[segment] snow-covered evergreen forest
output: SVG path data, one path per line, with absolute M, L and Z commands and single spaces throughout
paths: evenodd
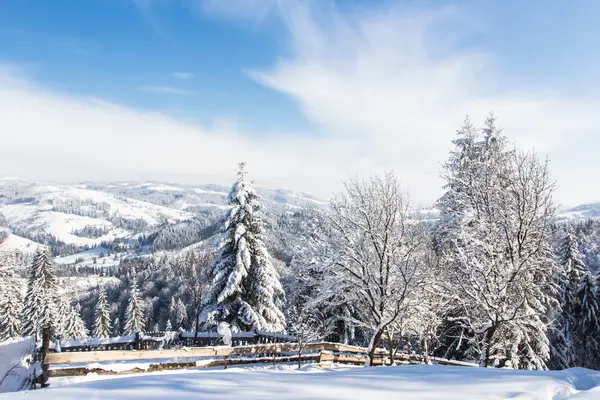
M 416 207 L 401 184 L 402 170 L 379 175 L 350 177 L 327 205 L 298 207 L 276 214 L 267 212 L 242 162 L 228 197 L 224 214 L 212 213 L 193 220 L 182 218 L 164 229 L 136 236 L 137 248 L 150 247 L 151 251 L 116 258 L 125 241 L 102 239 L 102 259 L 114 257 L 112 266 L 79 268 L 57 264 L 53 257 L 62 255 L 50 238 L 30 257 L 16 250 L 0 252 L 0 339 L 37 334 L 47 325 L 60 338 L 108 337 L 142 331 L 214 331 L 217 322 L 228 321 L 236 331 L 262 330 L 295 334 L 299 341 L 325 340 L 368 346 L 372 356 L 376 346 L 385 346 L 390 352 L 411 351 L 461 360 L 477 361 L 480 365 L 543 370 L 581 366 L 600 370 L 600 220 L 571 221 L 558 218 L 550 163 L 529 149 L 514 148 L 491 115 L 479 128 L 467 119 L 458 133 L 443 168 L 444 192 L 434 207 L 440 212 L 434 218 Z M 112 214 L 106 202 L 54 202 L 56 210 L 81 216 L 109 218 L 115 227 L 141 233 L 149 224 L 142 219 L 128 219 Z M 75 274 L 81 279 L 93 279 L 94 284 L 73 296 L 62 289 Z M 110 231 L 105 226 L 78 228 L 73 235 L 97 240 Z

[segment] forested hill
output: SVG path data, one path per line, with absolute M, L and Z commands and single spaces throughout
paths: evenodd
M 106 184 L 86 183 L 69 185 L 41 182 L 29 182 L 21 179 L 5 178 L 0 180 L 0 246 L 4 250 L 18 250 L 25 253 L 33 253 L 39 244 L 49 245 L 58 263 L 86 265 L 93 264 L 115 265 L 124 257 L 147 254 L 154 252 L 180 250 L 213 236 L 217 230 L 220 219 L 228 209 L 227 200 L 229 188 L 215 185 L 187 186 L 157 183 L 128 183 L 122 182 Z M 324 205 L 323 201 L 307 195 L 283 190 L 258 189 L 264 208 L 263 213 L 267 226 L 274 227 L 282 217 L 296 214 L 306 208 Z

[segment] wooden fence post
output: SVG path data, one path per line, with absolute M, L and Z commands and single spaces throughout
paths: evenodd
M 42 366 L 41 387 L 43 388 L 48 387 L 48 382 L 47 384 L 48 376 L 48 365 L 46 362 L 46 356 L 49 352 L 50 336 L 50 327 L 43 327 L 42 348 L 42 361 L 41 359 Z
M 142 346 L 141 339 L 140 331 L 136 331 L 135 334 L 135 349 L 140 351 Z
M 318 364 L 317 365 L 321 368 L 330 367 L 332 366 L 333 352 L 328 350 L 321 350 Z

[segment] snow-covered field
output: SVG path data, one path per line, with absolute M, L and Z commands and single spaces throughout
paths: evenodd
M 420 365 L 414 366 L 339 369 L 328 371 L 312 366 L 297 370 L 292 366 L 259 367 L 163 372 L 130 376 L 108 377 L 89 376 L 78 378 L 63 378 L 52 381 L 50 389 L 0 395 L 0 399 L 42 399 L 46 400 L 93 399 L 99 400 L 114 399 L 192 399 L 196 400 L 243 399 L 279 400 L 292 399 L 361 399 L 462 399 L 545 399 L 600 399 L 600 372 L 577 368 L 564 371 L 552 371 L 544 372 Z

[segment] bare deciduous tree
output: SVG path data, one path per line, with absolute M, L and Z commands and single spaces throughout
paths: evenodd
M 329 300 L 333 302 L 352 304 L 356 313 L 351 322 L 372 332 L 366 365 L 373 365 L 373 357 L 377 346 L 387 328 L 418 300 L 413 293 L 426 282 L 427 270 L 424 256 L 428 247 L 428 240 L 424 227 L 417 221 L 411 218 L 411 209 L 407 195 L 402 191 L 394 173 L 390 172 L 381 177 L 375 176 L 365 180 L 356 178 L 345 183 L 345 190 L 332 200 L 329 219 L 332 237 L 337 251 L 330 253 L 325 287 L 335 294 Z

